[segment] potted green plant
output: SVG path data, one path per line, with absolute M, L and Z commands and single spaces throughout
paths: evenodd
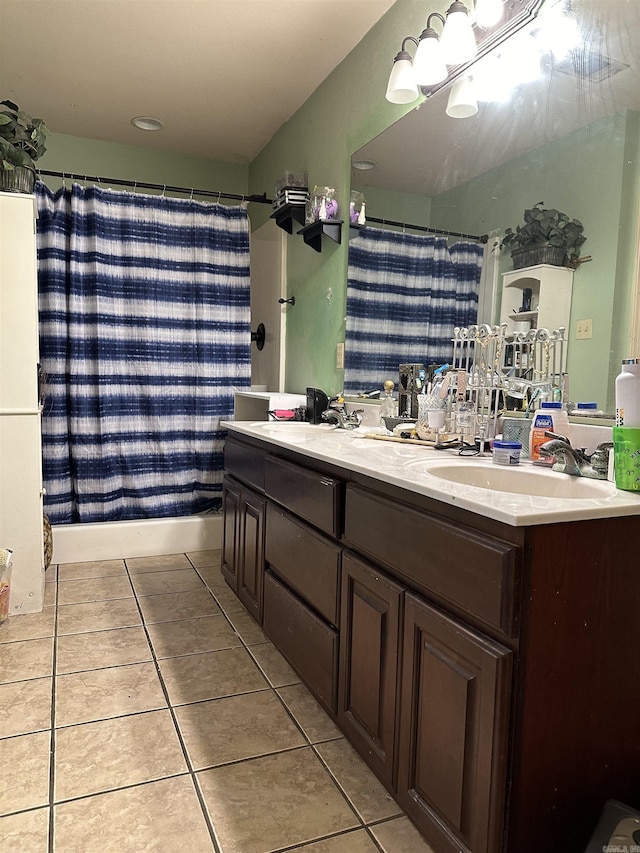
M 40 158 L 46 151 L 45 141 L 48 130 L 42 119 L 32 117 L 10 100 L 0 101 L 0 139 L 0 190 L 5 190 L 29 193 L 33 191 L 36 176 L 34 161 Z
M 583 235 L 584 227 L 580 220 L 572 218 L 556 209 L 545 209 L 542 202 L 538 202 L 532 208 L 524 210 L 524 224 L 517 226 L 515 231 L 507 227 L 500 248 L 510 248 L 515 270 L 538 264 L 546 264 L 576 268 L 580 262 L 580 248 L 587 238 Z

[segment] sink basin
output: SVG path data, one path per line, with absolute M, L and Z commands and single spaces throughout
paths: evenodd
M 261 428 L 271 432 L 276 432 L 293 433 L 300 430 L 307 430 L 311 429 L 316 430 L 333 430 L 335 426 L 327 423 L 323 424 L 313 424 L 303 421 L 265 421 L 258 424 Z
M 447 481 L 473 487 L 530 496 L 537 496 L 553 498 L 585 499 L 592 498 L 601 499 L 615 495 L 614 483 L 571 476 L 528 466 L 510 468 L 491 464 L 452 461 L 448 463 L 429 464 L 424 462 L 417 462 L 414 467 L 422 465 L 425 473 Z

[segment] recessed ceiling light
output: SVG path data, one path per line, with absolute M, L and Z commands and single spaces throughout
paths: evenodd
M 358 161 L 354 161 L 352 164 L 353 168 L 358 170 L 365 171 L 374 169 L 377 165 L 377 162 L 372 160 L 362 160 Z
M 131 123 L 138 129 L 146 131 L 157 131 L 163 129 L 163 122 L 155 118 L 146 116 L 139 116 L 132 118 Z

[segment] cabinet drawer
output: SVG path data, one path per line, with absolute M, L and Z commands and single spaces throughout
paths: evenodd
M 520 571 L 520 556 L 518 547 L 488 535 L 464 529 L 430 515 L 374 495 L 356 486 L 348 485 L 346 493 L 345 539 L 352 547 L 391 569 L 422 591 L 452 605 L 511 636 L 515 635 L 516 609 L 516 594 Z
M 233 438 L 227 437 L 224 450 L 224 462 L 225 470 L 243 482 L 251 485 L 264 492 L 265 473 L 265 452 L 249 445 L 236 442 Z
M 298 521 L 273 504 L 268 503 L 267 513 L 265 557 L 267 562 L 279 576 L 325 618 L 334 625 L 338 625 L 338 601 L 340 548 L 324 537 Z
M 265 465 L 265 491 L 269 497 L 320 529 L 336 537 L 340 535 L 340 518 L 343 490 L 343 483 L 312 470 L 290 463 L 273 456 L 267 455 Z
M 270 573 L 266 571 L 264 579 L 264 618 L 263 627 L 266 633 L 320 701 L 335 714 L 337 707 L 338 634 L 314 614 Z

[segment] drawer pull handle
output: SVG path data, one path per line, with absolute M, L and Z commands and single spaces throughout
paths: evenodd
M 327 486 L 333 486 L 333 481 L 329 479 L 325 478 L 322 478 L 320 482 L 321 482 L 322 485 Z

